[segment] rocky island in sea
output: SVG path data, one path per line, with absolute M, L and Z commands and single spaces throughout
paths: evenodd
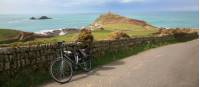
M 53 19 L 51 18 L 46 16 L 42 16 L 38 18 L 35 17 L 31 17 L 30 20 L 40 20 L 49 19 Z

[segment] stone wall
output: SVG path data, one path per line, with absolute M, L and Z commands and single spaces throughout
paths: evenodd
M 43 67 L 49 67 L 50 62 L 59 56 L 58 53 L 59 47 L 56 45 L 58 44 L 44 44 L 46 45 L 41 45 L 29 47 L 8 48 L 6 48 L 0 49 L 0 72 L 8 72 L 10 76 L 19 71 L 25 67 L 30 67 L 34 69 L 40 68 Z M 155 43 L 159 42 L 164 41 L 175 39 L 180 40 L 185 39 L 189 40 L 193 39 L 198 38 L 198 36 L 195 32 L 195 34 L 190 34 L 186 35 L 181 38 L 176 38 L 176 37 L 172 35 L 168 36 L 156 37 L 146 37 L 134 38 L 119 40 L 112 40 L 100 41 L 94 42 L 92 48 L 92 52 L 94 56 L 94 58 L 105 54 L 103 53 L 107 50 L 115 51 L 119 49 L 124 49 L 137 46 L 138 45 L 144 43 Z M 65 46 L 63 46 L 67 49 L 70 49 L 69 44 L 65 44 Z

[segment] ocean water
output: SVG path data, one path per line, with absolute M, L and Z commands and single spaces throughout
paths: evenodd
M 13 29 L 25 31 L 34 32 L 39 32 L 43 31 L 50 30 L 65 28 L 78 28 L 89 25 L 91 23 L 102 13 L 89 13 L 85 14 L 54 14 L 47 15 L 45 15 L 54 19 L 42 20 L 30 20 L 29 18 L 33 16 L 35 17 L 39 17 L 43 15 L 0 15 L 0 29 Z M 174 28 L 178 27 L 183 28 L 197 28 L 199 27 L 199 23 L 198 21 L 199 17 L 198 15 L 198 11 L 188 11 L 186 12 L 137 12 L 139 13 L 131 12 L 118 12 L 118 14 L 131 18 L 143 20 L 147 22 L 152 25 L 159 27 Z

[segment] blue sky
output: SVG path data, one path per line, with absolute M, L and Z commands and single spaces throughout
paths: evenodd
M 131 11 L 135 12 L 140 11 L 194 11 L 198 10 L 198 0 L 0 0 L 0 14 L 43 14 L 48 13 L 46 14 L 53 13 L 79 13 L 96 12 L 115 11 Z

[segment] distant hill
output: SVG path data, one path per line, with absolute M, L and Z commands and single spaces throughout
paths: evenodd
M 155 27 L 142 20 L 127 18 L 129 17 L 120 16 L 120 15 L 109 12 L 104 14 L 103 14 L 98 17 L 91 25 L 90 27 L 95 28 L 103 28 L 108 25 L 118 25 L 118 24 L 122 25 L 126 24 L 124 25 L 128 25 L 135 26 L 133 25 L 137 26 L 140 26 L 146 29 L 150 28 L 148 27 L 152 27 L 156 28 Z
M 20 33 L 22 31 L 8 29 L 0 29 L 0 41 L 5 41 L 3 40 L 11 39 L 17 37 Z
M 25 41 L 32 40 L 36 38 L 47 37 L 47 36 L 39 34 L 37 34 L 30 32 L 26 32 L 17 30 L 7 29 L 0 29 L 0 44 L 13 43 L 11 42 L 21 41 Z
M 133 19 L 115 14 L 110 12 L 109 12 L 99 16 L 90 26 L 88 26 L 92 31 L 93 36 L 96 41 L 101 40 L 108 40 L 111 33 L 112 34 L 114 32 L 126 33 L 128 36 L 133 37 L 137 37 L 150 36 L 154 33 L 158 31 L 158 28 L 151 25 L 146 22 L 141 20 Z M 26 32 L 14 30 L 6 29 L 0 29 L 0 44 L 5 43 L 9 43 L 14 46 L 17 44 L 17 46 L 20 45 L 30 45 L 37 44 L 54 43 L 60 41 L 70 42 L 76 40 L 79 32 L 79 30 L 75 29 L 65 29 L 61 31 L 65 33 L 67 32 L 68 33 L 60 36 L 61 30 L 55 30 L 51 32 L 46 32 L 46 34 L 44 35 L 32 33 L 30 32 Z M 52 36 L 53 37 L 48 37 L 48 35 Z M 46 35 L 47 33 L 47 36 L 44 36 Z

